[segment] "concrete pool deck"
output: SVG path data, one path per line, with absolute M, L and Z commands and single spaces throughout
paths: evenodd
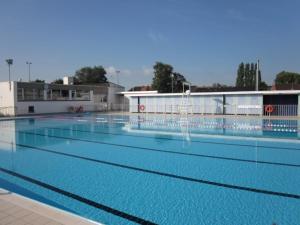
M 280 120 L 299 120 L 300 116 L 277 116 L 255 115 L 233 115 L 213 114 L 188 114 L 189 117 L 194 118 L 224 118 L 245 119 L 261 119 Z M 74 116 L 78 116 L 86 114 L 84 113 L 77 114 L 75 113 L 51 113 L 47 114 L 34 114 L 30 115 L 14 116 L 6 116 L 0 117 L 0 121 L 14 120 L 23 119 L 38 118 L 49 117 L 57 115 Z M 120 115 L 127 116 L 134 115 L 139 116 L 137 115 L 146 116 L 156 116 L 154 115 L 163 116 L 180 116 L 180 114 L 162 113 L 136 113 L 117 111 L 112 111 L 110 112 L 85 112 L 88 113 L 94 113 L 106 115 Z
M 92 225 L 101 224 L 86 219 L 71 213 L 49 206 L 16 194 L 0 188 L 0 225 Z

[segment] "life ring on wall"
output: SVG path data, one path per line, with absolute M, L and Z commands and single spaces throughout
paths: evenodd
M 144 111 L 145 110 L 145 106 L 144 105 L 140 105 L 139 107 L 140 111 Z
M 275 110 L 274 109 L 272 105 L 269 105 L 265 106 L 265 110 L 267 113 L 271 113 Z

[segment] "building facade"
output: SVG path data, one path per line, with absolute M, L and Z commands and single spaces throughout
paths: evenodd
M 124 87 L 111 83 L 95 85 L 74 85 L 52 84 L 28 82 L 0 82 L 0 114 L 5 115 L 21 115 L 32 114 L 55 113 L 65 112 L 88 111 L 96 111 L 111 110 L 114 105 L 115 109 L 117 105 L 121 105 L 123 101 L 123 96 L 118 93 L 124 91 Z
M 129 99 L 129 104 L 130 112 L 161 113 L 180 113 L 184 111 L 187 113 L 200 114 L 210 114 L 233 115 L 263 115 L 286 116 L 300 116 L 300 90 L 290 90 L 288 91 L 265 91 L 233 92 L 208 92 L 190 93 L 189 95 L 180 93 L 157 93 L 156 91 L 146 92 L 123 92 L 124 96 Z

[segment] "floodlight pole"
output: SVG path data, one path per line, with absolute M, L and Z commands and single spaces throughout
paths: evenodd
M 10 67 L 13 63 L 13 59 L 6 59 L 7 65 L 8 63 L 9 73 L 9 90 L 11 90 L 11 74 Z
M 30 83 L 31 79 L 31 69 L 30 71 L 32 62 L 28 62 L 27 60 L 26 64 L 28 65 L 28 80 Z
M 172 72 L 171 77 L 172 81 L 171 79 L 172 90 L 172 94 L 174 90 L 174 74 Z
M 259 89 L 259 79 L 258 81 L 259 75 L 259 60 L 257 61 L 256 72 L 256 91 L 260 90 Z

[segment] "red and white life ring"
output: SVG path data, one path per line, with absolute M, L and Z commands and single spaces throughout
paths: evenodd
M 144 111 L 145 110 L 145 106 L 144 105 L 140 105 L 139 108 L 140 111 Z
M 274 109 L 272 105 L 269 105 L 265 106 L 265 111 L 270 114 L 271 113 L 275 110 Z

